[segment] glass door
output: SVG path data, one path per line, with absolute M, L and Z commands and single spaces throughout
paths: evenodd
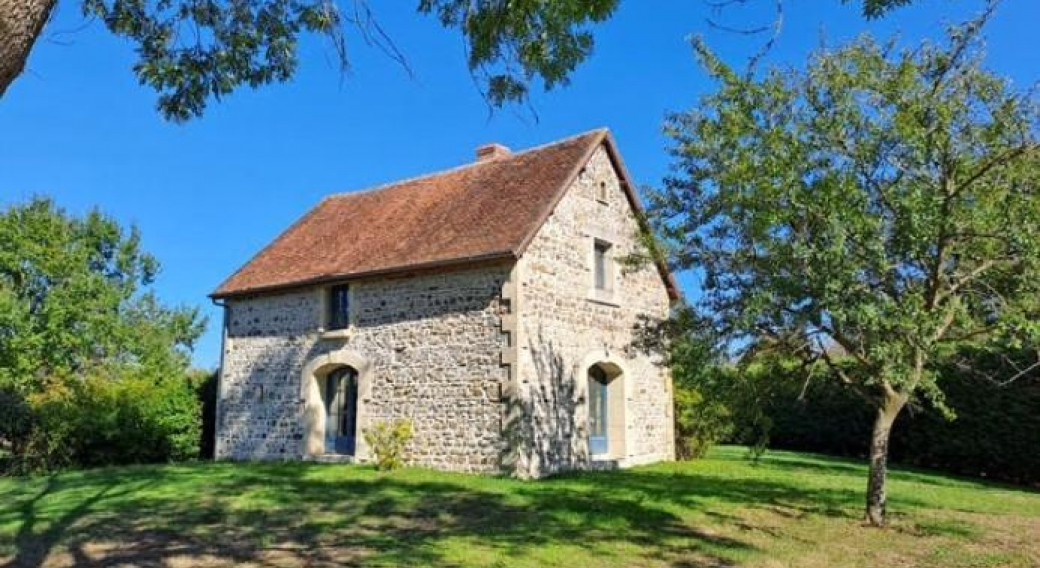
M 356 444 L 357 406 L 357 373 L 351 368 L 345 367 L 331 372 L 326 378 L 324 398 L 326 410 L 325 449 L 326 453 L 350 455 L 354 454 Z
M 594 366 L 589 369 L 588 384 L 589 440 L 589 449 L 591 454 L 600 455 L 608 453 L 608 395 L 607 378 L 605 373 L 599 366 Z

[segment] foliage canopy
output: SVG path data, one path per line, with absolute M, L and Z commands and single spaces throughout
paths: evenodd
M 76 375 L 103 365 L 125 365 L 157 377 L 187 368 L 189 351 L 205 325 L 195 308 L 168 308 L 161 305 L 154 293 L 144 288 L 151 283 L 159 267 L 155 258 L 141 250 L 139 231 L 135 228 L 126 231 L 110 218 L 95 210 L 80 218 L 71 216 L 47 199 L 37 198 L 27 203 L 12 206 L 0 215 L 0 385 L 8 385 L 24 393 L 41 389 L 46 378 Z
M 311 34 L 330 39 L 335 59 L 343 72 L 350 67 L 347 36 L 353 32 L 364 42 L 381 50 L 409 72 L 406 54 L 399 50 L 391 35 L 381 26 L 367 0 L 156 0 L 82 0 L 80 7 L 85 16 L 98 18 L 110 32 L 132 42 L 138 57 L 132 69 L 140 82 L 158 92 L 157 108 L 165 118 L 180 122 L 203 115 L 207 105 L 243 87 L 256 87 L 290 80 L 297 70 L 300 43 Z M 436 17 L 444 27 L 460 31 L 465 43 L 467 64 L 487 102 L 493 107 L 526 100 L 533 84 L 539 81 L 547 90 L 567 83 L 574 70 L 592 53 L 594 44 L 593 24 L 604 22 L 616 13 L 620 0 L 418 0 L 417 12 Z M 0 14 L 0 20 L 9 20 L 10 33 L 0 39 L 0 96 L 23 69 L 29 53 L 58 0 L 39 0 L 28 10 Z M 911 0 L 861 0 L 863 17 L 876 18 Z M 731 2 L 704 2 L 717 9 Z

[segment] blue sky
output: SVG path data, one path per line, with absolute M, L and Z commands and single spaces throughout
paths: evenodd
M 362 188 L 472 161 L 474 147 L 493 140 L 520 149 L 604 125 L 612 129 L 631 173 L 639 184 L 655 185 L 667 171 L 669 161 L 661 125 L 665 113 L 690 108 L 711 85 L 694 63 L 686 38 L 699 33 L 727 60 L 737 64 L 758 48 L 762 39 L 713 30 L 704 22 L 713 12 L 700 0 L 624 0 L 612 21 L 596 27 L 596 51 L 564 88 L 532 97 L 537 119 L 522 109 L 507 109 L 490 115 L 468 74 L 460 35 L 411 10 L 418 2 L 371 2 L 377 16 L 409 60 L 415 78 L 347 30 L 353 70 L 343 77 L 332 63 L 330 47 L 318 39 L 303 44 L 301 70 L 291 83 L 238 93 L 212 105 L 204 118 L 181 125 L 166 122 L 154 111 L 155 93 L 138 85 L 130 70 L 135 58 L 130 45 L 80 17 L 77 2 L 64 2 L 29 59 L 28 70 L 0 100 L 0 207 L 39 195 L 50 196 L 76 214 L 97 206 L 122 222 L 140 226 L 146 248 L 163 262 L 155 288 L 166 303 L 199 305 L 211 322 L 194 355 L 197 366 L 214 367 L 219 359 L 219 311 L 205 295 L 325 194 Z M 962 21 L 982 8 L 979 0 L 920 0 L 876 23 L 861 20 L 856 7 L 829 0 L 787 0 L 784 4 L 784 27 L 767 62 L 798 66 L 821 41 L 833 45 L 867 30 L 883 38 L 898 32 L 904 44 L 941 36 L 943 24 Z M 1040 78 L 1040 51 L 1035 29 L 1040 22 L 1040 1 L 1006 0 L 987 28 L 988 66 L 1025 87 Z M 733 26 L 768 23 L 774 2 L 758 0 L 745 9 L 724 11 L 717 19 Z M 696 295 L 694 280 L 682 279 L 688 293 Z

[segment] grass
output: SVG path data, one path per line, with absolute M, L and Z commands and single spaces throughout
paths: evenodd
M 749 566 L 762 568 L 860 566 L 968 567 L 1040 567 L 1040 492 L 916 471 L 894 471 L 890 483 L 890 528 L 880 530 L 863 527 L 860 520 L 866 468 L 859 462 L 801 454 L 770 451 L 757 466 L 746 460 L 743 448 L 722 447 L 696 462 L 655 465 L 622 471 L 577 474 L 533 482 L 407 469 L 382 475 L 367 467 L 294 463 L 231 464 L 225 463 L 107 468 L 26 479 L 0 479 L 0 566 L 304 566 L 643 567 Z

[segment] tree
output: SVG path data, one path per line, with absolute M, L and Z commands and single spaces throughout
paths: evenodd
M 699 41 L 695 51 L 718 87 L 691 111 L 672 116 L 667 123 L 675 160 L 671 176 L 651 195 L 651 217 L 674 266 L 704 270 L 704 296 L 697 306 L 712 333 L 729 346 L 741 346 L 749 355 L 770 350 L 799 357 L 809 369 L 820 367 L 860 394 L 875 409 L 865 518 L 873 525 L 884 524 L 887 445 L 892 424 L 910 401 L 922 396 L 944 409 L 939 367 L 963 347 L 994 353 L 1036 344 L 1040 334 L 1040 153 L 1037 142 L 1038 108 L 1034 92 L 1016 92 L 1008 81 L 983 69 L 980 32 L 987 15 L 951 30 L 944 45 L 925 43 L 914 50 L 879 44 L 866 35 L 842 48 L 813 53 L 805 69 L 773 69 L 760 74 L 734 72 Z
M 0 387 L 13 389 L 24 394 L 40 390 L 48 379 L 83 375 L 102 367 L 121 366 L 157 378 L 185 370 L 189 364 L 189 350 L 205 326 L 196 308 L 164 308 L 152 292 L 145 289 L 152 281 L 159 267 L 155 259 L 140 249 L 140 236 L 135 227 L 126 232 L 113 220 L 94 210 L 82 218 L 72 217 L 49 200 L 37 198 L 25 204 L 12 206 L 0 215 Z
M 182 121 L 202 115 L 208 102 L 226 95 L 243 86 L 256 87 L 292 79 L 298 63 L 297 46 L 303 35 L 316 34 L 329 38 L 342 68 L 349 67 L 344 31 L 353 28 L 364 41 L 379 48 L 407 69 L 406 58 L 378 23 L 366 0 L 352 0 L 344 7 L 331 0 L 79 0 L 84 16 L 99 18 L 110 32 L 133 42 L 139 58 L 133 69 L 140 82 L 158 92 L 157 108 L 166 119 Z M 466 42 L 468 68 L 480 82 L 485 99 L 494 107 L 526 99 L 532 82 L 541 80 L 547 90 L 566 83 L 573 70 L 591 54 L 594 44 L 589 25 L 612 17 L 620 0 L 553 0 L 531 1 L 481 0 L 418 0 L 418 12 L 436 17 L 447 28 L 461 31 Z M 23 70 L 28 57 L 59 0 L 0 0 L 0 98 Z M 864 17 L 877 17 L 911 0 L 862 0 Z
M 255 87 L 291 79 L 298 65 L 297 46 L 304 34 L 320 34 L 330 39 L 341 66 L 349 66 L 344 33 L 348 27 L 407 68 L 406 59 L 376 20 L 366 0 L 353 0 L 342 8 L 331 0 L 160 0 L 80 0 L 84 16 L 98 17 L 109 31 L 134 43 L 139 58 L 133 69 L 140 82 L 158 91 L 158 110 L 168 119 L 180 121 L 203 115 L 207 102 L 225 96 L 241 86 Z M 541 79 L 547 89 L 566 82 L 573 69 L 590 54 L 594 43 L 587 24 L 606 20 L 614 11 L 619 0 L 488 1 L 450 0 L 418 0 L 418 12 L 435 15 L 445 27 L 459 29 L 466 39 L 469 69 L 484 82 L 489 103 L 497 105 L 526 98 L 531 81 Z M 0 0 L 0 97 L 23 70 L 27 58 L 58 0 Z

